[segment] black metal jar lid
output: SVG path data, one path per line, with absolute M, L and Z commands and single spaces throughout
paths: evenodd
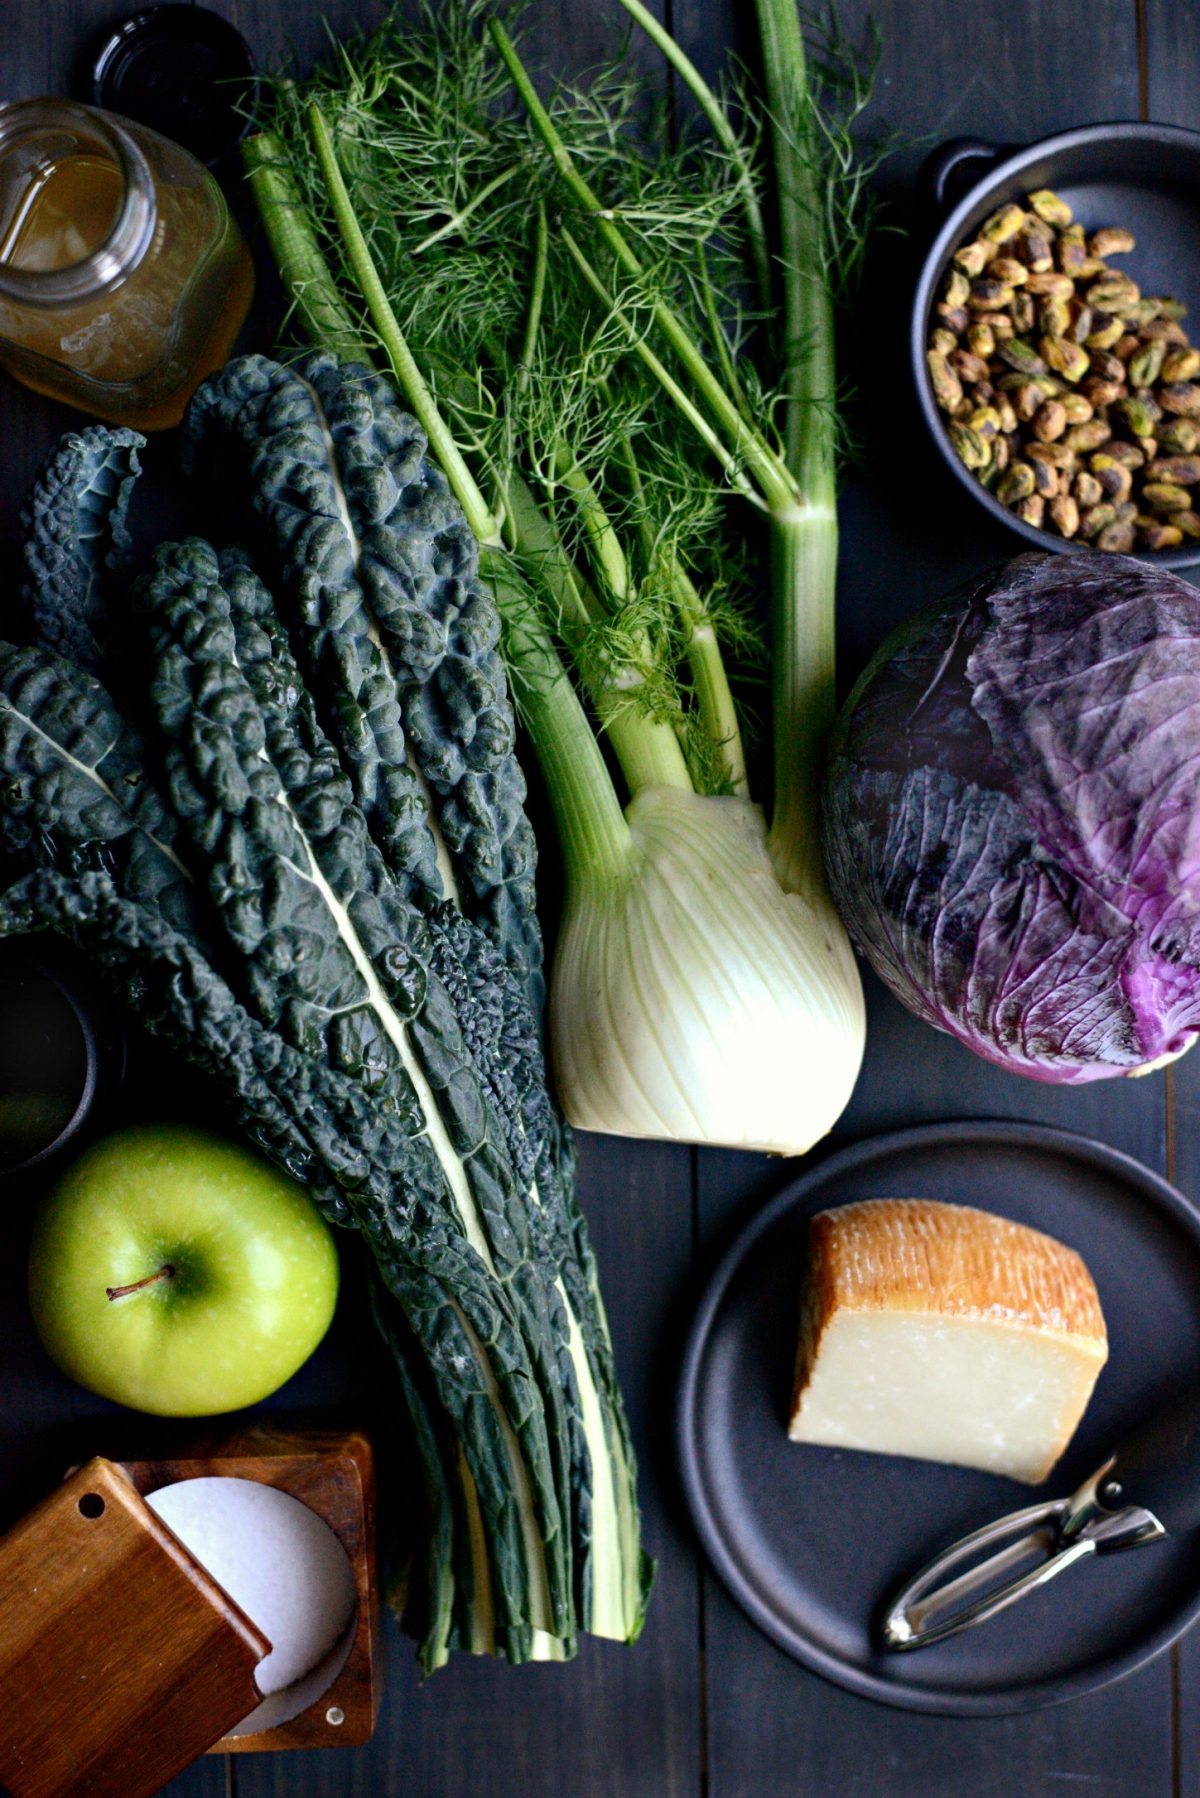
M 181 145 L 211 166 L 236 146 L 248 126 L 243 110 L 253 94 L 254 62 L 243 36 L 225 19 L 203 7 L 186 4 L 162 4 L 137 13 L 118 24 L 99 49 L 92 71 L 92 94 L 95 105 L 145 125 Z

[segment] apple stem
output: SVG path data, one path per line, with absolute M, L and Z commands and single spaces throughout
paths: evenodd
M 106 1288 L 106 1296 L 111 1301 L 143 1289 L 163 1279 L 173 1279 L 176 1270 L 173 1265 L 167 1264 L 156 1272 L 136 1282 L 127 1285 Z

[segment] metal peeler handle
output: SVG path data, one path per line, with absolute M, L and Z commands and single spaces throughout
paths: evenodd
M 1092 1550 L 1091 1542 L 1077 1541 L 1064 1553 L 1058 1552 L 1059 1532 L 1071 1500 L 1063 1498 L 1029 1506 L 975 1530 L 935 1557 L 896 1595 L 882 1623 L 883 1641 L 890 1650 L 903 1651 L 931 1645 L 994 1616 L 1037 1587 L 1042 1586 Z M 1031 1556 L 1039 1557 L 1032 1567 L 996 1586 L 1004 1574 L 1029 1561 Z M 964 1604 L 986 1584 L 991 1588 L 987 1594 Z
M 899 1652 L 930 1646 L 993 1617 L 1088 1556 L 1160 1540 L 1168 1533 L 1156 1515 L 1140 1504 L 1110 1508 L 1104 1497 L 1119 1498 L 1113 1488 L 1116 1457 L 1112 1457 L 1071 1497 L 1045 1501 L 1010 1514 L 969 1534 L 930 1561 L 895 1597 L 883 1620 L 882 1634 L 885 1647 Z M 1005 1580 L 1005 1575 L 1022 1566 L 1024 1570 Z

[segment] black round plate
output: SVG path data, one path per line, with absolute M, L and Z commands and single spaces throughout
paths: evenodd
M 1200 1534 L 1090 1561 L 984 1626 L 914 1654 L 890 1654 L 879 1648 L 876 1628 L 885 1600 L 931 1556 L 967 1531 L 1043 1496 L 1069 1493 L 1152 1411 L 1200 1380 L 1200 1216 L 1180 1193 L 1134 1159 L 1099 1143 L 1046 1127 L 984 1122 L 923 1127 L 888 1135 L 835 1154 L 791 1184 L 737 1239 L 709 1285 L 687 1346 L 678 1420 L 683 1479 L 694 1521 L 713 1564 L 735 1599 L 772 1640 L 810 1669 L 860 1694 L 903 1708 L 945 1714 L 1000 1714 L 1054 1704 L 1124 1676 L 1169 1646 L 1200 1614 Z M 1081 1251 L 1097 1284 L 1109 1331 L 1110 1357 L 1073 1444 L 1045 1487 L 1032 1489 L 985 1473 L 901 1458 L 794 1444 L 786 1436 L 808 1217 L 854 1199 L 915 1196 L 976 1205 L 1045 1231 Z

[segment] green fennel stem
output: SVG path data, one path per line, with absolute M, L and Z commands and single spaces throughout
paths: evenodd
M 568 880 L 584 890 L 617 882 L 627 869 L 632 839 L 592 727 L 531 596 L 514 580 L 506 551 L 496 546 L 481 546 L 480 571 L 490 583 L 505 621 L 507 660 L 514 698 L 538 756 L 554 814 Z
M 703 241 L 697 243 L 697 255 L 702 275 L 702 290 L 705 313 L 711 342 L 729 391 L 743 419 L 753 428 L 754 420 L 730 353 L 728 340 L 717 311 L 716 290 L 710 277 Z
M 509 547 L 526 561 L 537 584 L 553 602 L 553 626 L 572 653 L 578 653 L 589 628 L 603 616 L 603 606 L 584 581 L 564 548 L 553 524 L 542 510 L 523 476 L 512 467 L 497 478 L 498 508 L 503 511 L 505 539 Z
M 631 697 L 624 702 L 608 698 L 598 708 L 604 733 L 611 744 L 631 795 L 646 787 L 668 786 L 692 790 L 693 785 L 681 747 L 670 725 L 665 722 L 648 718 L 637 710 Z
M 784 280 L 784 348 L 787 406 L 784 434 L 788 464 L 805 499 L 812 504 L 832 503 L 834 487 L 836 382 L 833 313 L 823 228 L 824 213 L 818 188 L 805 43 L 795 0 L 755 0 L 763 57 L 763 69 L 778 196 L 781 258 Z
M 834 604 L 838 540 L 836 516 L 832 507 L 796 507 L 792 513 L 772 516 L 770 536 L 770 570 L 773 628 L 773 729 L 775 776 L 774 805 L 767 847 L 783 889 L 819 898 L 825 891 L 820 842 L 820 793 L 825 749 L 836 711 L 834 675 L 835 641 Z
M 480 544 L 499 544 L 499 528 L 483 495 L 470 472 L 418 366 L 392 310 L 347 192 L 328 125 L 315 101 L 309 107 L 309 124 L 320 168 L 326 184 L 339 233 L 356 280 L 394 372 Z
M 544 201 L 540 197 L 537 203 L 534 270 L 530 290 L 530 299 L 516 380 L 517 393 L 521 396 L 527 391 L 536 354 L 544 304 L 549 255 L 549 225 Z
M 571 234 L 563 228 L 560 234 L 564 245 L 611 318 L 621 325 L 633 350 L 687 420 L 718 463 L 729 484 L 751 503 L 762 506 L 764 502 L 742 468 L 739 458 L 726 445 L 682 387 L 647 343 L 644 335 L 610 294 L 603 281 Z
M 633 667 L 619 671 L 609 690 L 594 697 L 603 700 L 602 717 L 632 793 L 651 785 L 668 785 L 692 790 L 693 785 L 682 750 L 670 725 L 646 717 L 632 708 L 632 719 L 637 728 L 632 742 L 628 742 L 627 717 L 641 678 Z M 628 564 L 618 535 L 596 491 L 566 444 L 560 443 L 555 447 L 555 469 L 557 478 L 574 501 L 605 585 L 619 605 L 634 597 Z M 629 764 L 630 751 L 636 759 Z
M 732 793 L 743 798 L 751 796 L 742 737 L 726 667 L 715 628 L 696 588 L 675 552 L 668 555 L 667 573 L 673 596 L 688 629 L 686 652 L 701 722 Z M 641 473 L 628 431 L 623 433 L 621 455 L 638 505 L 639 529 L 648 563 L 661 553 L 656 544 L 645 499 Z
M 768 848 L 784 888 L 817 895 L 825 890 L 819 843 L 820 786 L 824 753 L 835 712 L 835 623 L 837 542 L 834 441 L 836 379 L 832 303 L 814 161 L 806 53 L 795 0 L 756 0 L 778 193 L 784 291 L 784 348 L 787 401 L 784 432 L 788 463 L 803 498 L 799 507 L 772 508 L 771 541 L 773 660 L 774 798 Z
M 352 320 L 326 262 L 291 173 L 283 144 L 275 134 L 262 132 L 249 137 L 243 147 L 243 161 L 276 264 L 288 270 L 288 286 L 294 307 L 306 334 L 317 344 L 332 349 L 341 359 L 371 362 L 372 353 Z
M 682 749 L 670 725 L 637 711 L 635 694 L 641 678 L 634 667 L 619 669 L 608 688 L 599 688 L 593 680 L 593 698 L 632 795 L 645 786 L 664 785 L 693 790 L 693 785 Z M 575 504 L 605 584 L 619 604 L 633 596 L 628 566 L 618 535 L 593 487 L 565 443 L 555 447 L 556 476 Z
M 417 256 L 450 237 L 459 233 L 470 218 L 497 192 L 520 172 L 516 164 L 502 171 L 475 193 L 465 205 L 446 220 L 443 225 L 428 235 L 413 248 L 412 255 Z
M 517 553 L 554 606 L 554 627 L 572 652 L 578 654 L 589 628 L 604 615 L 601 603 L 581 581 L 554 528 L 521 475 L 511 469 L 498 480 L 508 544 Z M 652 785 L 692 786 L 683 756 L 670 725 L 642 714 L 608 690 L 591 687 L 588 692 L 630 792 Z
M 621 700 L 619 679 L 611 690 L 593 690 L 591 695 L 632 795 L 644 786 L 667 785 L 691 789 L 692 784 L 681 748 L 669 725 L 638 713 L 627 699 Z M 560 610 L 564 601 L 574 616 L 593 610 L 597 621 L 603 614 L 603 605 L 581 587 L 551 523 L 543 516 L 526 484 L 510 468 L 506 482 L 511 503 L 520 508 L 512 514 L 516 544 L 524 552 L 547 556 Z M 601 572 L 618 602 L 626 602 L 630 593 L 628 565 L 618 537 L 600 501 L 568 445 L 561 442 L 553 447 L 556 474 L 575 502 Z M 530 301 L 516 381 L 519 392 L 527 387 L 535 361 L 544 300 L 549 248 L 548 222 L 544 203 L 539 200 Z M 578 645 L 586 629 L 586 616 L 575 636 Z
M 669 572 L 674 593 L 689 630 L 686 651 L 701 720 L 709 740 L 720 759 L 731 791 L 742 798 L 751 796 L 742 738 L 730 685 L 715 627 L 705 612 L 700 596 L 677 557 L 672 556 Z
M 578 653 L 588 630 L 603 617 L 603 604 L 584 581 L 563 546 L 554 525 L 540 507 L 527 481 L 510 459 L 498 480 L 507 535 L 512 547 L 534 561 L 540 583 L 554 598 L 556 627 L 574 653 Z M 518 399 L 527 393 L 536 359 L 548 270 L 549 232 L 545 204 L 539 199 L 536 217 L 535 258 L 520 359 L 513 380 Z M 498 368 L 503 363 L 500 353 L 492 352 Z
M 589 478 L 576 459 L 568 444 L 560 439 L 553 447 L 554 474 L 557 480 L 573 501 L 586 535 L 595 567 L 603 578 L 604 585 L 618 603 L 625 603 L 631 596 L 632 590 L 627 559 L 617 533 Z

